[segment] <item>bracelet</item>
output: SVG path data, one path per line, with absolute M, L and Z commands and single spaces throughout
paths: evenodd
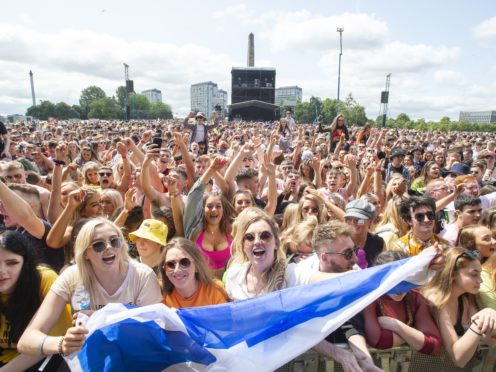
M 375 168 L 376 173 L 377 172 L 381 172 L 382 171 L 381 168 Z
M 175 197 L 180 194 L 179 193 L 178 191 L 172 192 L 169 191 L 169 197 Z
M 60 339 L 59 343 L 58 344 L 58 355 L 59 353 L 62 357 L 67 356 L 63 353 L 62 346 L 63 342 L 65 338 L 65 336 L 61 336 Z
M 483 334 L 479 332 L 476 331 L 470 327 L 468 328 L 477 335 L 481 337 L 483 336 Z
M 60 160 L 54 159 L 53 158 L 52 162 L 57 165 L 65 166 L 66 164 L 65 162 Z
M 46 355 L 43 350 L 43 347 L 46 340 L 49 336 L 47 335 L 45 335 L 39 345 L 39 350 L 40 354 L 44 356 Z

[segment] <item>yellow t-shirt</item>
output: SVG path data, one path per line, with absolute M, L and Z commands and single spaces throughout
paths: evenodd
M 488 272 L 484 270 L 481 273 L 481 277 L 482 281 L 479 294 L 479 305 L 482 307 L 488 307 L 496 310 L 496 287 L 494 282 L 493 284 L 492 275 Z
M 8 344 L 8 337 L 10 325 L 2 313 L 0 316 L 0 347 L 2 351 L 0 355 L 0 363 L 6 364 L 19 355 L 16 344 Z M 63 312 L 55 325 L 49 333 L 52 336 L 60 336 L 65 335 L 67 329 L 71 326 L 72 320 L 69 306 L 66 306 Z M 52 284 L 58 277 L 56 273 L 50 269 L 42 266 L 37 266 L 41 277 L 41 299 L 43 300 L 49 291 Z M 9 300 L 9 295 L 0 295 L 0 298 L 3 303 Z
M 165 294 L 162 302 L 167 306 L 175 308 L 186 308 L 222 304 L 228 302 L 228 298 L 222 284 L 219 280 L 214 280 L 214 283 L 210 284 L 200 283 L 198 289 L 194 295 L 188 298 L 182 297 L 175 289 L 169 294 Z

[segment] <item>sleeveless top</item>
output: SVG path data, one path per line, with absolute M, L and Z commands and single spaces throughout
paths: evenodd
M 230 245 L 231 247 L 231 239 L 229 235 L 226 235 L 227 243 L 228 243 L 226 248 L 222 250 L 218 251 L 214 251 L 206 250 L 203 247 L 204 231 L 202 230 L 199 235 L 196 243 L 197 247 L 205 258 L 209 264 L 212 269 L 222 269 L 226 267 L 227 263 L 231 256 Z
M 460 337 L 464 335 L 466 331 L 466 330 L 463 325 L 462 320 L 464 310 L 463 297 L 464 296 L 459 296 L 458 300 L 457 320 L 454 326 L 455 331 L 458 336 Z

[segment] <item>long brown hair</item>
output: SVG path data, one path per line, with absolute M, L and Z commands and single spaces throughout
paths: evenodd
M 165 266 L 167 253 L 174 248 L 178 249 L 192 258 L 196 269 L 195 278 L 198 282 L 209 284 L 213 283 L 213 275 L 212 271 L 205 260 L 203 256 L 191 240 L 179 237 L 176 237 L 169 241 L 162 253 L 159 268 L 159 275 L 163 293 L 166 294 L 170 294 L 174 287 L 172 283 L 169 279 L 164 269 Z

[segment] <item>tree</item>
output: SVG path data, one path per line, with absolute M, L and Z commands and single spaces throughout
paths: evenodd
M 59 119 L 63 120 L 75 118 L 79 118 L 79 113 L 75 110 L 71 106 L 64 102 L 60 102 L 55 105 L 55 116 Z
M 89 113 L 91 103 L 95 101 L 106 97 L 105 92 L 100 88 L 96 86 L 89 86 L 81 91 L 79 102 L 85 116 L 87 116 Z
M 150 105 L 149 114 L 149 118 L 152 119 L 172 119 L 173 117 L 172 110 L 170 106 L 170 105 L 160 102 L 155 102 Z
M 119 86 L 116 90 L 115 97 L 116 95 L 116 99 L 120 107 L 124 108 L 125 104 L 126 90 L 125 86 Z
M 111 119 L 117 119 L 122 117 L 122 111 L 115 100 L 106 96 L 105 98 L 98 99 L 91 102 L 89 106 L 88 118 Z
M 132 111 L 136 110 L 137 111 L 148 111 L 150 108 L 150 103 L 147 97 L 143 95 L 134 93 L 133 93 L 129 95 L 130 106 Z
M 398 122 L 406 123 L 411 121 L 410 117 L 407 114 L 403 113 L 399 113 L 395 120 Z
M 316 97 L 312 96 L 309 101 L 310 108 L 312 115 L 312 119 L 308 122 L 310 123 L 312 122 L 321 114 L 322 110 L 322 100 L 318 97 Z
M 309 102 L 298 102 L 296 106 L 295 105 L 294 114 L 295 120 L 300 123 L 311 123 L 315 120 L 315 115 L 310 106 Z
M 331 99 L 327 98 L 322 101 L 321 112 L 322 117 L 323 115 L 324 123 L 331 123 L 337 115 L 338 113 L 338 103 L 336 99 Z
M 56 111 L 55 106 L 52 102 L 45 100 L 47 101 L 43 101 L 38 105 L 32 106 L 27 109 L 26 115 L 34 117 L 40 120 L 47 120 L 49 116 L 50 117 L 56 117 Z
M 72 108 L 78 113 L 77 118 L 82 118 L 84 115 L 84 113 L 81 107 L 82 106 L 76 105 L 72 105 Z

